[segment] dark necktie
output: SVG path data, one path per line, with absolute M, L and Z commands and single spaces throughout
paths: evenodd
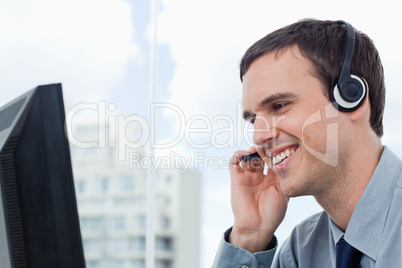
M 356 249 L 346 242 L 343 237 L 342 237 L 336 245 L 336 268 L 358 268 L 360 263 L 361 256 L 361 252 Z

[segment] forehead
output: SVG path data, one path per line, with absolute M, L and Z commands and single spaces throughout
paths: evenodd
M 254 103 L 271 94 L 277 94 L 286 91 L 293 91 L 296 95 L 302 88 L 313 82 L 315 83 L 319 80 L 311 74 L 312 67 L 310 63 L 300 52 L 297 47 L 290 47 L 284 49 L 277 53 L 273 52 L 269 53 L 258 58 L 251 64 L 243 79 L 243 107 L 247 109 Z

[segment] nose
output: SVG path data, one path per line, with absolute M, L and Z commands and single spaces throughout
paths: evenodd
M 278 137 L 279 133 L 279 132 L 275 126 L 265 117 L 257 115 L 254 122 L 253 142 L 257 145 L 267 144 L 268 143 L 272 140 Z

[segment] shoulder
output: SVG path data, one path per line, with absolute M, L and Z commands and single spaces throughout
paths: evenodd
M 292 233 L 279 250 L 279 252 L 276 257 L 277 264 L 279 263 L 278 267 L 332 267 L 330 256 L 330 246 L 333 241 L 331 230 L 331 220 L 327 213 L 324 210 L 323 212 L 312 215 L 299 224 L 293 229 Z
M 314 240 L 321 237 L 323 234 L 327 234 L 330 230 L 330 218 L 326 212 L 322 211 L 307 218 L 299 224 L 294 228 L 289 239 L 299 241 L 305 243 L 310 240 Z
M 280 250 L 280 254 L 286 255 L 289 261 L 297 263 L 300 256 L 305 255 L 306 252 L 321 252 L 322 248 L 327 248 L 331 237 L 330 224 L 330 217 L 324 210 L 307 218 L 295 227 L 292 232 L 289 238 L 285 241 Z

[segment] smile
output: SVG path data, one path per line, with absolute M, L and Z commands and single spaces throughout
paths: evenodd
M 297 145 L 290 145 L 292 146 L 288 146 L 276 149 L 272 149 L 267 155 L 272 165 L 273 170 L 276 172 L 282 171 L 284 169 L 289 165 L 293 155 L 297 150 L 299 146 Z
M 296 151 L 292 148 L 291 150 L 287 149 L 284 151 L 283 151 L 275 156 L 272 157 L 272 163 L 275 165 L 280 163 L 285 159 L 290 156 Z

